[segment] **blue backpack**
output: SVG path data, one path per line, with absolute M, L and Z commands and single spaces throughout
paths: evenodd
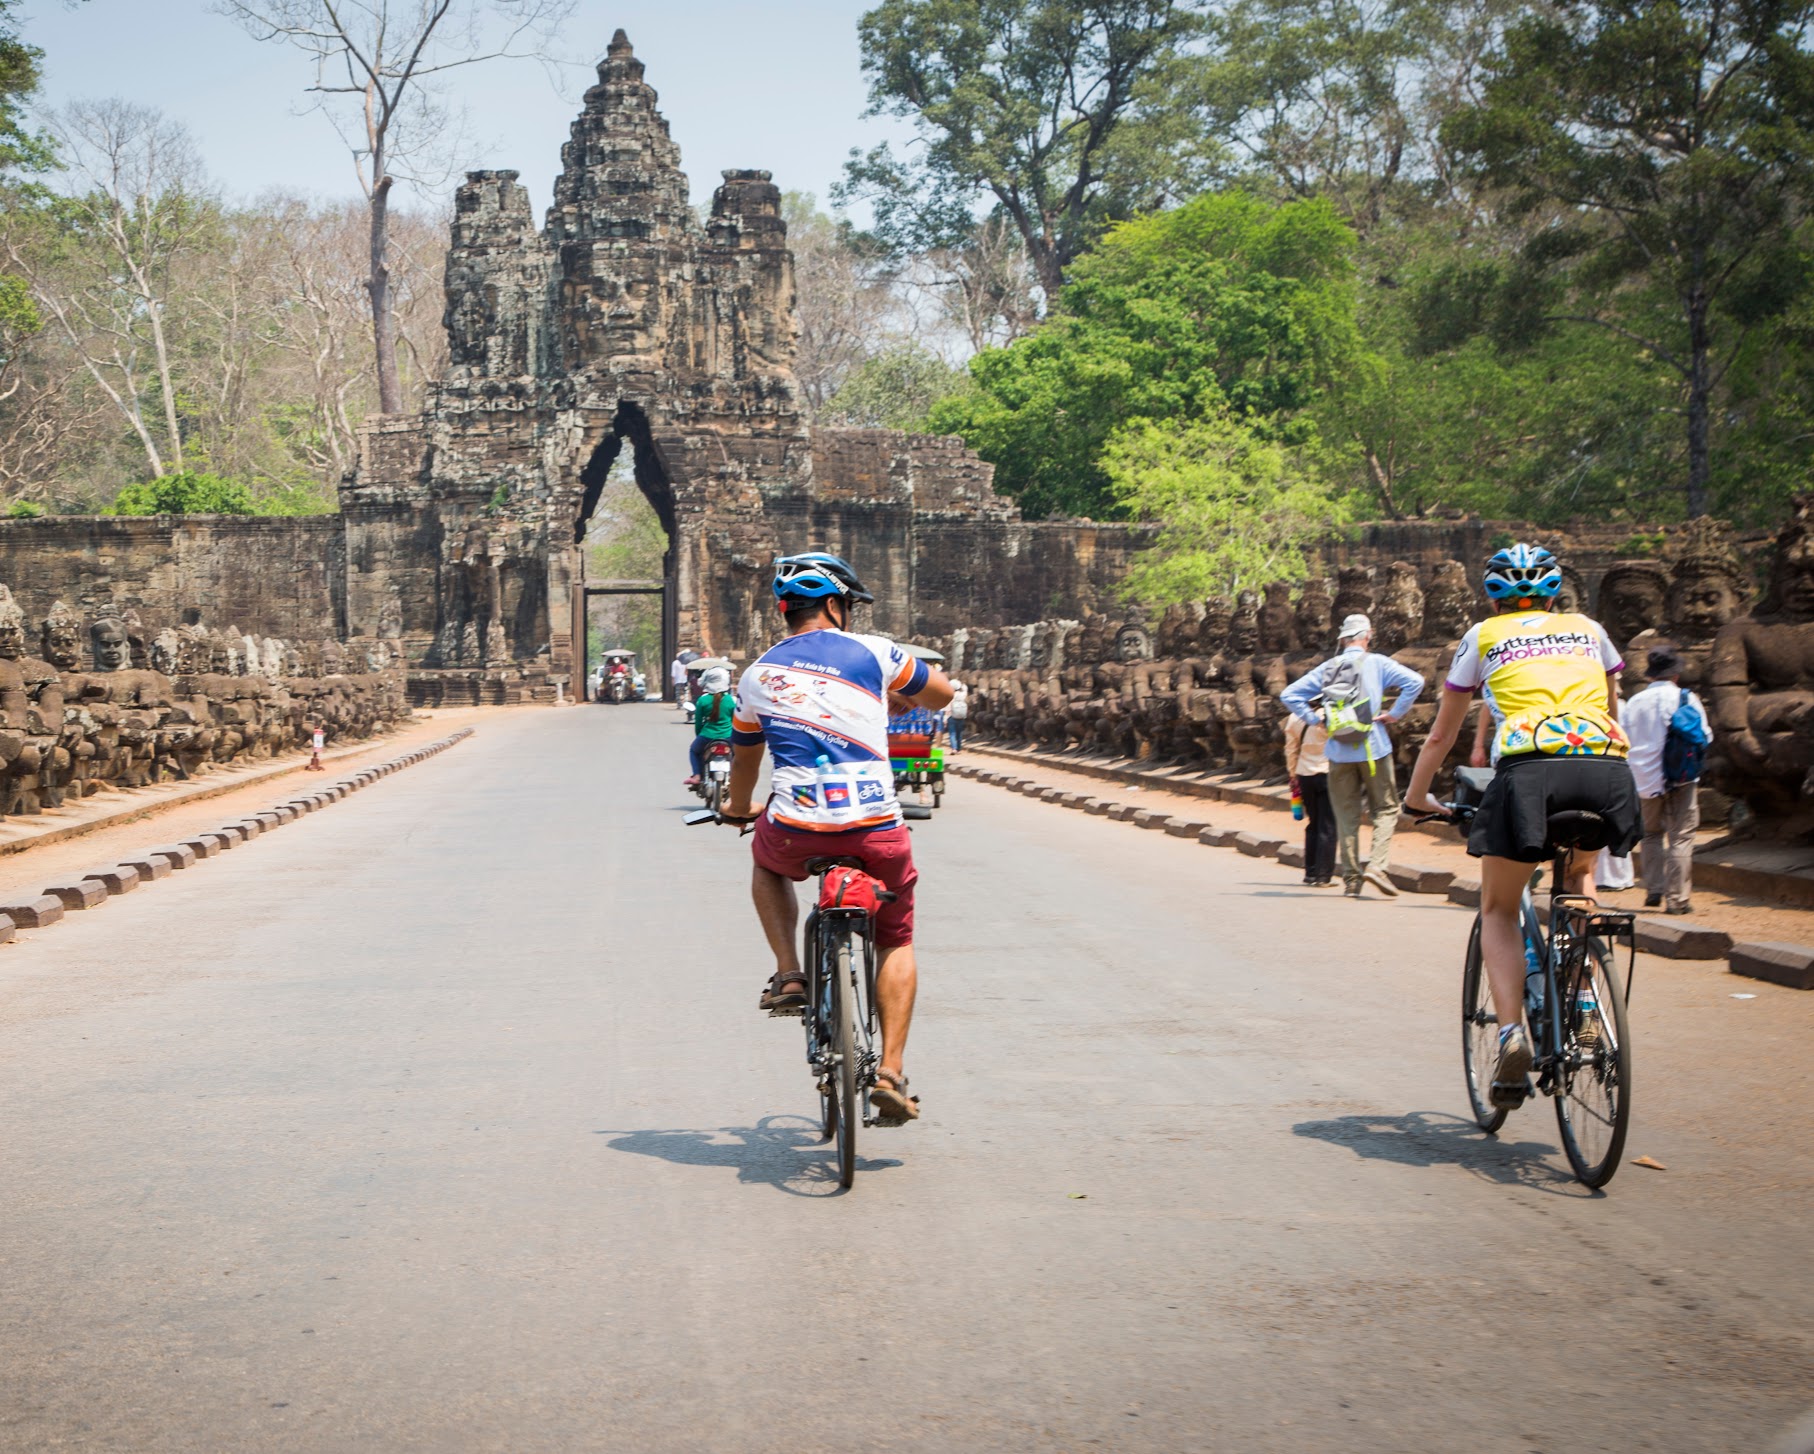
M 1691 694 L 1687 688 L 1682 688 L 1679 703 L 1668 724 L 1663 751 L 1663 769 L 1665 788 L 1672 789 L 1697 782 L 1702 774 L 1706 753 L 1711 737 L 1702 714 L 1691 701 Z

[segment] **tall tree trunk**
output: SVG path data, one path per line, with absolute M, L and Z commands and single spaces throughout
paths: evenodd
M 397 369 L 395 321 L 388 256 L 388 196 L 393 179 L 380 175 L 375 182 L 370 203 L 370 276 L 366 285 L 371 304 L 380 414 L 402 413 L 401 392 Z
M 1708 299 L 1704 280 L 1705 266 L 1704 250 L 1697 245 L 1693 256 L 1694 276 L 1691 282 L 1687 306 L 1689 329 L 1688 426 L 1689 466 L 1687 496 L 1687 512 L 1690 520 L 1707 514 L 1710 476 L 1710 410 L 1711 406 L 1710 333 L 1708 321 Z
M 143 293 L 145 299 L 153 340 L 155 358 L 163 401 L 167 433 L 176 472 L 181 473 L 186 467 L 183 454 L 180 423 L 177 412 L 176 399 L 167 345 L 161 321 L 162 309 L 159 301 Z

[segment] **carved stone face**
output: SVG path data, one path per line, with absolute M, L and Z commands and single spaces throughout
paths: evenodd
M 1215 596 L 1204 600 L 1204 614 L 1198 630 L 1198 646 L 1203 655 L 1213 655 L 1222 651 L 1228 646 L 1229 632 L 1233 614 L 1232 604 L 1225 596 Z
M 1661 625 L 1665 616 L 1665 582 L 1661 571 L 1645 565 L 1613 566 L 1602 581 L 1598 613 L 1612 640 L 1622 646 L 1644 631 Z
M 166 675 L 173 675 L 178 672 L 181 655 L 180 639 L 174 630 L 167 628 L 158 632 L 150 643 L 149 658 L 152 669 Z
M 8 611 L 0 612 L 0 659 L 16 661 L 23 657 L 25 650 L 25 632 L 22 612 L 15 606 Z
M 1579 575 L 1566 565 L 1563 569 L 1563 583 L 1557 598 L 1557 611 L 1577 613 L 1583 611 L 1586 597 L 1583 581 Z
M 1187 655 L 1195 633 L 1195 622 L 1188 608 L 1180 604 L 1173 604 L 1165 609 L 1158 626 L 1157 649 L 1160 658 L 1174 658 Z
M 1375 649 L 1388 654 L 1403 649 L 1422 635 L 1424 606 L 1422 590 L 1417 580 L 1415 568 L 1406 562 L 1393 562 L 1374 615 Z
M 1684 575 L 1673 586 L 1669 614 L 1669 624 L 1673 633 L 1686 640 L 1707 639 L 1738 616 L 1742 603 L 1742 598 L 1736 582 L 1723 571 Z
M 1782 615 L 1796 622 L 1814 620 L 1814 532 L 1805 528 L 1798 531 L 1791 528 L 1779 541 L 1775 566 L 1777 573 L 1777 606 Z
M 1270 654 L 1290 651 L 1296 646 L 1296 623 L 1289 597 L 1289 585 L 1281 581 L 1269 584 L 1265 589 L 1265 598 L 1259 613 L 1259 644 L 1261 650 Z
M 1297 625 L 1299 640 L 1307 645 L 1321 643 L 1330 637 L 1333 631 L 1333 604 L 1330 583 L 1326 578 L 1313 578 L 1306 583 L 1297 608 Z
M 79 669 L 81 656 L 81 625 L 73 614 L 61 613 L 54 609 L 45 620 L 42 637 L 45 659 L 59 671 L 74 671 Z
M 1032 670 L 1042 672 L 1050 666 L 1055 628 L 1048 624 L 1042 623 L 1032 631 L 1028 648 L 1028 668 Z
M 102 618 L 94 623 L 90 631 L 92 653 L 96 672 L 109 673 L 124 669 L 129 664 L 130 648 L 125 624 L 116 618 Z
M 1115 658 L 1125 664 L 1151 659 L 1152 654 L 1150 639 L 1143 627 L 1130 623 L 1121 628 L 1115 639 Z
M 1472 623 L 1473 603 L 1464 568 L 1459 561 L 1445 561 L 1438 564 L 1425 599 L 1425 633 L 1431 640 L 1446 644 L 1464 635 Z
M 1373 568 L 1363 565 L 1346 566 L 1339 570 L 1337 591 L 1332 610 L 1333 617 L 1343 619 L 1352 614 L 1373 614 L 1375 604 Z
M 1068 628 L 1063 637 L 1063 661 L 1067 668 L 1078 665 L 1085 659 L 1081 656 L 1084 640 L 1084 629 L 1081 623 Z
M 1259 635 L 1259 597 L 1252 591 L 1243 591 L 1238 596 L 1235 610 L 1230 621 L 1228 632 L 1227 649 L 1231 655 L 1239 657 L 1251 656 L 1258 649 Z
M 1089 617 L 1082 626 L 1078 660 L 1086 664 L 1095 665 L 1104 661 L 1108 653 L 1110 641 L 1106 619 L 1098 614 Z

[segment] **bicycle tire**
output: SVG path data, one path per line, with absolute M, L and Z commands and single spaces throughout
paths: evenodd
M 718 779 L 708 771 L 705 792 L 706 808 L 711 811 L 716 812 L 722 808 L 722 792 Z
M 1498 1022 L 1494 1010 L 1489 977 L 1485 972 L 1481 951 L 1481 924 L 1477 915 L 1471 931 L 1465 960 L 1462 990 L 1462 1029 L 1464 1076 L 1473 1113 L 1482 1131 L 1495 1134 L 1507 1117 L 1510 1108 L 1494 1105 L 1490 1091 L 1498 1049 Z
M 1602 942 L 1590 938 L 1583 954 L 1593 982 L 1598 1008 L 1597 1017 L 1600 1042 L 1593 1066 L 1574 1067 L 1566 1061 L 1559 1069 L 1561 1085 L 1554 1102 L 1563 1149 L 1578 1180 L 1590 1188 L 1602 1188 L 1618 1170 L 1629 1128 L 1631 1104 L 1631 1045 L 1623 988 L 1614 972 L 1609 951 Z M 1571 1010 L 1563 1043 L 1565 1052 L 1571 1052 L 1579 1045 L 1575 1014 Z M 1580 986 L 1578 974 L 1571 974 L 1561 1003 L 1573 1006 Z
M 838 1158 L 838 1180 L 847 1189 L 855 1182 L 856 1134 L 862 1118 L 858 1097 L 858 1049 L 856 992 L 853 974 L 853 937 L 847 928 L 835 933 L 832 953 L 827 956 L 832 980 L 833 1042 L 836 1054 L 831 1098 L 836 1104 L 836 1135 Z

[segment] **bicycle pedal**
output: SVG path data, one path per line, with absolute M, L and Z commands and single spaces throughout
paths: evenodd
M 799 1019 L 804 1017 L 804 1006 L 776 1008 L 768 1010 L 767 1014 L 769 1018 L 788 1018 Z

